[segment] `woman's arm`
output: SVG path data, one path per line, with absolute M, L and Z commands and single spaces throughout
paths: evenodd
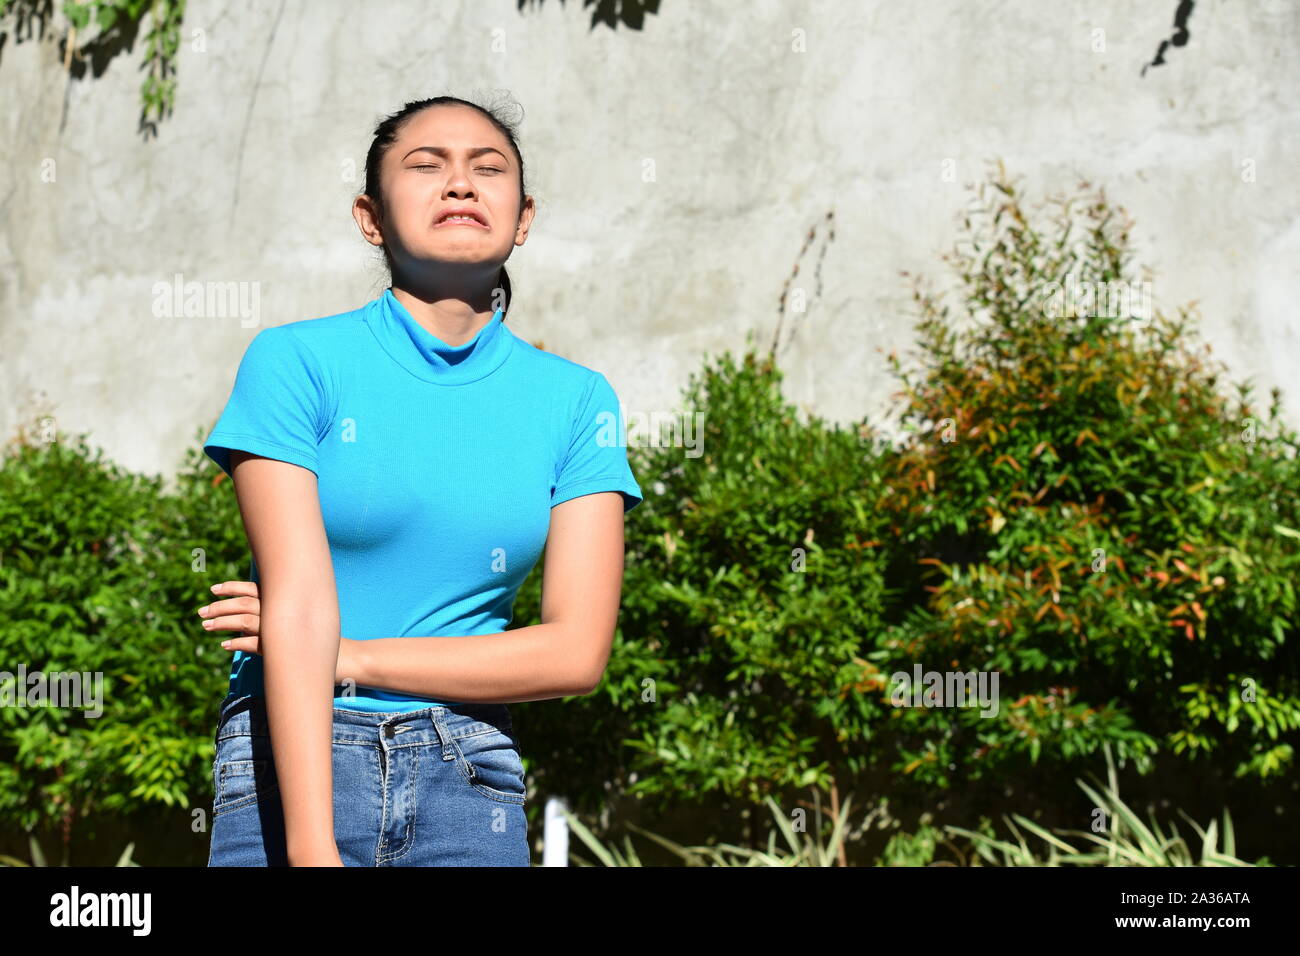
M 334 840 L 332 768 L 332 728 L 335 672 L 339 647 L 339 610 L 332 563 L 319 502 L 316 474 L 298 465 L 231 450 L 231 470 L 246 533 L 259 574 L 260 633 L 268 638 L 263 647 L 265 698 L 274 759 L 282 800 L 290 865 L 318 865 L 327 861 L 340 865 Z
M 340 639 L 335 684 L 350 679 L 358 685 L 431 698 L 469 702 L 517 702 L 587 694 L 598 684 L 610 654 L 621 594 L 624 547 L 624 510 L 618 493 L 597 493 L 568 500 L 553 508 L 545 555 L 541 624 L 488 635 L 389 638 L 362 640 Z M 223 582 L 216 593 L 222 598 L 199 610 L 214 631 L 233 630 L 245 635 L 229 640 L 230 649 L 262 654 L 260 627 L 262 607 L 258 585 L 251 582 Z
M 624 505 L 619 492 L 600 492 L 574 498 L 552 507 L 544 561 L 540 624 L 496 634 L 442 637 L 402 637 L 349 641 L 349 666 L 358 685 L 449 701 L 508 703 L 589 694 L 599 683 L 610 654 L 619 609 L 624 562 Z

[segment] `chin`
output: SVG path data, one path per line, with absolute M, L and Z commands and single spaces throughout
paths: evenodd
M 489 265 L 495 261 L 494 257 L 488 254 L 488 250 L 479 249 L 450 250 L 443 248 L 425 250 L 424 254 L 419 257 L 432 265 Z

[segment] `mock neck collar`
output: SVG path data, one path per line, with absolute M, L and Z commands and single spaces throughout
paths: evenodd
M 476 381 L 492 373 L 504 363 L 512 348 L 514 336 L 504 325 L 503 310 L 497 309 L 492 318 L 464 345 L 453 347 L 421 326 L 395 296 L 390 285 L 366 312 L 366 321 L 381 345 L 392 358 L 418 378 L 438 384 L 461 385 Z

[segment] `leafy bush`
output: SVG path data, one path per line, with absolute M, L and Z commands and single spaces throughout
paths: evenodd
M 896 769 L 936 788 L 993 774 L 1017 774 L 1030 761 L 1070 762 L 1107 744 L 1145 770 L 1156 750 L 1209 760 L 1224 773 L 1264 780 L 1293 769 L 1295 731 L 1300 727 L 1295 582 L 1300 571 L 1300 480 L 1296 436 L 1278 423 L 1279 394 L 1261 419 L 1249 403 L 1250 386 L 1238 386 L 1235 404 L 1219 394 L 1217 373 L 1189 349 L 1189 312 L 1174 321 L 1157 311 L 1148 322 L 1084 306 L 1054 318 L 1049 295 L 1073 276 L 1082 283 L 1134 282 L 1127 269 L 1127 220 L 1100 192 L 1062 200 L 1051 231 L 1033 225 L 1004 174 L 984 185 L 966 223 L 971 239 L 949 256 L 961 280 L 966 323 L 950 322 L 946 305 L 916 283 L 922 367 L 915 376 L 903 372 L 904 426 L 912 434 L 893 458 L 879 507 L 890 514 L 894 573 L 903 580 L 905 617 L 885 636 L 878 662 L 905 671 L 914 660 L 936 668 L 1000 672 L 1000 690 L 1008 702 L 993 719 L 968 709 L 900 709 Z M 879 684 L 883 671 L 873 666 L 863 680 Z M 925 579 L 910 572 L 920 564 L 932 571 Z
M 709 802 L 719 823 L 733 818 L 731 801 L 751 804 L 784 787 L 833 786 L 837 776 L 869 775 L 885 791 L 932 803 L 960 785 L 965 798 L 985 800 L 1012 782 L 1049 780 L 1057 789 L 1107 745 L 1142 772 L 1153 769 L 1152 757 L 1202 764 L 1205 779 L 1243 777 L 1265 785 L 1291 767 L 1299 713 L 1294 582 L 1300 561 L 1296 437 L 1278 422 L 1279 395 L 1261 418 L 1242 384 L 1232 402 L 1218 390 L 1220 374 L 1191 349 L 1191 314 L 1134 316 L 1081 302 L 1057 316 L 1047 306 L 1058 282 L 1129 283 L 1126 219 L 1099 191 L 1059 200 L 1060 212 L 1046 227 L 1030 220 L 1006 175 L 995 175 L 965 219 L 968 240 L 954 253 L 965 322 L 917 282 L 919 371 L 889 363 L 903 384 L 903 442 L 893 448 L 864 422 L 849 430 L 801 420 L 780 395 L 781 374 L 768 357 L 723 355 L 690 381 L 683 406 L 707 420 L 701 458 L 670 446 L 629 449 L 647 501 L 631 514 L 621 629 L 605 680 L 593 695 L 521 720 L 533 730 L 541 788 L 595 801 L 626 790 L 654 808 L 675 800 Z M 999 709 L 896 706 L 891 677 L 924 671 L 998 674 Z M 793 549 L 807 546 L 806 570 L 791 568 Z M 579 747 L 565 735 L 584 727 Z
M 3 690 L 11 696 L 0 709 L 0 820 L 32 833 L 53 829 L 67 846 L 82 822 L 162 807 L 210 809 L 213 720 L 225 688 L 230 656 L 212 640 L 196 639 L 194 611 L 203 601 L 208 583 L 246 575 L 244 533 L 230 488 L 218 488 L 194 456 L 172 491 L 159 478 L 136 476 L 104 461 L 101 452 L 59 433 L 48 442 L 22 434 L 10 446 L 0 471 L 0 643 L 4 670 L 17 677 L 21 666 L 29 673 L 26 687 L 7 680 Z M 30 687 L 52 682 L 55 672 L 83 675 L 84 706 L 61 697 L 42 706 L 14 706 L 13 695 L 27 701 Z

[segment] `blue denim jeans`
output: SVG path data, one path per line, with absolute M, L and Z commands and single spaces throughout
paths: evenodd
M 505 704 L 449 704 L 401 713 L 372 713 L 335 708 L 333 720 L 333 807 L 336 844 L 344 866 L 530 866 L 524 772 L 508 709 Z M 213 777 L 214 795 L 209 866 L 288 866 L 284 822 L 263 696 L 230 696 L 223 701 L 217 726 Z

